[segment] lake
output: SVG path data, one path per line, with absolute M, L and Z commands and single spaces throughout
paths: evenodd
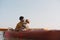
M 0 31 L 0 40 L 4 40 L 3 33 L 3 31 Z

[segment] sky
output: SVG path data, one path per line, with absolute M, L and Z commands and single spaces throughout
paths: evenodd
M 0 0 L 0 28 L 6 28 L 10 27 L 15 28 L 16 24 L 19 22 L 19 18 L 20 16 L 24 16 L 26 18 L 24 19 L 29 19 L 30 23 L 29 27 L 32 28 L 42 28 L 55 29 L 60 29 L 60 0 Z

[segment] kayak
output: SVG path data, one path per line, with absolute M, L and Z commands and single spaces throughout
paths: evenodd
M 35 29 L 29 29 L 31 30 L 21 31 L 5 31 L 4 36 L 6 40 L 60 40 L 60 30 L 47 30 Z

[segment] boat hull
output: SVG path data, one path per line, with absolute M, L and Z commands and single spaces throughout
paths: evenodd
M 34 40 L 60 40 L 60 30 L 48 30 L 50 31 L 42 30 L 28 30 L 30 31 L 27 30 L 25 31 L 19 31 L 21 32 L 13 31 L 6 31 L 5 34 L 5 38 L 8 40 L 15 39 L 13 40 L 18 39 L 18 40 L 22 39 L 26 39 L 27 40 L 27 39 L 31 40 L 29 39 Z

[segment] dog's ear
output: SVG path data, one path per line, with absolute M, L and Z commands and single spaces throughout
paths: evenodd
M 29 21 L 30 20 L 26 19 L 26 22 L 29 23 Z

